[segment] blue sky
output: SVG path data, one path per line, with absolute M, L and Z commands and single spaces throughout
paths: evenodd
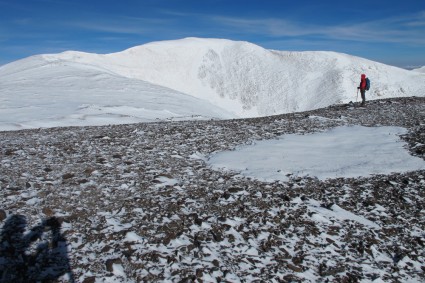
M 111 53 L 153 41 L 176 39 L 187 37 L 206 37 L 248 41 L 269 49 L 297 51 L 312 50 L 326 50 L 346 53 L 401 67 L 416 66 L 425 66 L 425 0 L 380 0 L 376 1 L 314 0 L 271 1 L 263 0 L 94 0 L 0 0 L 0 65 L 35 54 L 54 53 L 71 50 L 99 53 Z

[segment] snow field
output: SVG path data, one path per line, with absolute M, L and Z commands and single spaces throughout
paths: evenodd
M 398 173 L 425 169 L 425 162 L 420 158 L 411 156 L 404 147 L 405 143 L 401 142 L 398 136 L 406 133 L 406 129 L 394 127 L 368 127 L 355 126 L 353 127 L 339 127 L 326 132 L 307 135 L 284 135 L 275 140 L 262 141 L 255 144 L 246 146 L 227 152 L 221 152 L 211 156 L 207 162 L 215 168 L 240 171 L 243 175 L 260 179 L 264 181 L 287 180 L 291 177 L 314 177 L 323 180 L 327 178 L 339 178 L 362 177 L 380 174 Z

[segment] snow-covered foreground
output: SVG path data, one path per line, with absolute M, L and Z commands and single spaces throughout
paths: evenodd
M 309 112 L 252 119 L 220 121 L 184 121 L 96 127 L 77 127 L 3 132 L 0 137 L 1 158 L 0 195 L 0 277 L 7 282 L 21 281 L 100 282 L 281 282 L 424 282 L 425 260 L 424 248 L 425 238 L 425 170 L 375 175 L 366 177 L 319 179 L 311 177 L 295 176 L 286 180 L 264 182 L 236 171 L 222 171 L 207 165 L 205 158 L 227 151 L 295 134 L 307 137 L 340 131 L 347 126 L 358 130 L 357 135 L 366 134 L 364 127 L 398 127 L 407 129 L 401 133 L 399 145 L 406 142 L 406 150 L 398 146 L 395 153 L 408 151 L 417 158 L 425 159 L 425 98 L 405 98 L 370 102 L 366 109 L 344 105 L 334 106 Z M 328 156 L 322 156 L 324 162 L 329 163 Z
M 257 117 L 315 109 L 356 100 L 360 74 L 364 73 L 372 80 L 372 86 L 367 95 L 368 100 L 394 97 L 425 96 L 425 78 L 423 74 L 389 66 L 357 57 L 333 52 L 291 52 L 268 50 L 250 43 L 218 39 L 187 38 L 182 40 L 154 42 L 116 53 L 103 55 L 69 51 L 64 53 L 34 56 L 0 67 L 0 130 L 11 130 L 42 127 L 102 125 L 164 120 L 219 119 Z
M 413 157 L 403 148 L 405 144 L 401 142 L 398 136 L 406 133 L 405 129 L 397 127 L 367 127 L 357 126 L 351 127 L 343 126 L 326 132 L 307 135 L 285 135 L 275 140 L 262 141 L 254 145 L 244 146 L 236 150 L 219 153 L 211 157 L 208 162 L 216 168 L 238 170 L 244 175 L 261 179 L 265 181 L 286 180 L 293 177 L 306 176 L 315 177 L 320 179 L 344 177 L 360 177 L 381 174 L 398 173 L 425 169 L 425 162 L 421 158 Z M 322 119 L 319 117 L 310 117 L 314 119 Z

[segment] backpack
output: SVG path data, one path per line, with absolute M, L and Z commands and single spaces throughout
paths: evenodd
M 369 90 L 370 88 L 370 82 L 369 78 L 366 78 L 366 90 Z

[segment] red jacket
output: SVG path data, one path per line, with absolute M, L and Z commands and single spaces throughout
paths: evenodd
M 363 74 L 361 76 L 361 81 L 359 87 L 361 90 L 365 90 L 366 88 L 366 76 L 367 75 Z

